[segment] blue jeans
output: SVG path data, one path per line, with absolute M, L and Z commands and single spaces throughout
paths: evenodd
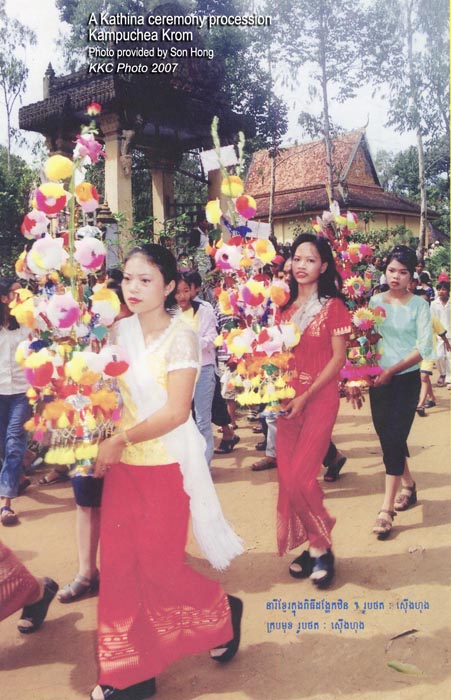
M 195 387 L 194 398 L 195 421 L 199 430 L 206 442 L 206 449 L 205 454 L 208 464 L 210 465 L 214 450 L 214 443 L 212 427 L 212 406 L 216 383 L 215 374 L 215 365 L 204 365 L 201 369 L 200 375 Z
M 17 496 L 20 478 L 23 470 L 23 458 L 25 453 L 27 441 L 26 432 L 22 426 L 30 416 L 31 410 L 27 397 L 24 393 L 10 395 L 0 395 L 0 455 L 2 459 L 2 464 L 0 472 L 0 497 L 13 498 Z

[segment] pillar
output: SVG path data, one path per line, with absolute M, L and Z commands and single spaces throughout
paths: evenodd
M 112 212 L 122 214 L 124 218 L 124 229 L 121 233 L 121 238 L 129 238 L 128 229 L 133 224 L 132 201 L 131 166 L 131 154 L 124 154 L 123 142 L 124 138 L 118 117 L 114 115 L 106 115 L 100 120 L 105 146 L 105 197 Z

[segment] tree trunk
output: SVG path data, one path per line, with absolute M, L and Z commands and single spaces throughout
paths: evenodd
M 423 260 L 427 244 L 427 203 L 425 181 L 425 174 L 424 155 L 422 134 L 420 128 L 417 131 L 418 159 L 419 184 L 420 188 L 420 217 L 419 238 L 417 252 L 417 256 L 419 260 Z
M 327 188 L 329 205 L 331 205 L 333 198 L 333 167 L 332 144 L 330 134 L 330 119 L 328 105 L 328 81 L 326 61 L 327 27 L 327 21 L 322 14 L 321 17 L 320 62 L 321 70 L 321 82 L 323 106 L 323 128 L 326 158 Z
M 270 181 L 269 204 L 268 220 L 270 227 L 270 233 L 271 237 L 274 233 L 273 216 L 274 203 L 275 185 L 275 166 L 276 150 L 273 146 L 269 151 L 270 161 Z

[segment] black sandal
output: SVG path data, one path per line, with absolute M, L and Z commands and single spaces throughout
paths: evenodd
M 20 633 L 27 634 L 35 632 L 43 623 L 47 614 L 49 606 L 55 596 L 58 589 L 58 584 L 53 580 L 46 577 L 44 580 L 44 592 L 42 598 L 33 604 L 28 605 L 23 608 L 20 620 L 17 626 Z M 21 620 L 31 623 L 31 625 L 20 625 Z
M 301 553 L 301 555 L 294 559 L 289 568 L 289 572 L 292 577 L 297 578 L 306 578 L 310 576 L 312 572 L 313 568 L 313 561 L 308 550 L 306 550 Z M 300 567 L 300 570 L 292 568 L 294 567 Z
M 224 652 L 220 655 L 216 656 L 212 656 L 210 651 L 210 658 L 221 663 L 225 663 L 231 660 L 236 654 L 238 650 L 240 642 L 241 622 L 243 607 L 242 599 L 229 595 L 227 596 L 231 612 L 231 617 L 233 632 L 233 639 L 227 643 L 214 648 L 215 649 L 224 649 Z
M 99 685 L 94 688 L 90 696 L 91 700 L 146 700 L 156 693 L 156 681 L 154 677 L 123 689 L 118 689 L 108 685 Z M 97 688 L 101 689 L 102 695 L 96 692 Z
M 318 588 L 327 588 L 334 577 L 334 556 L 331 550 L 329 548 L 326 553 L 318 557 L 313 557 L 313 565 L 311 579 Z M 324 570 L 324 575 L 320 578 L 312 578 L 313 573 Z
M 226 454 L 232 452 L 235 446 L 240 440 L 240 436 L 234 436 L 231 440 L 222 439 L 218 448 L 213 451 L 217 454 Z

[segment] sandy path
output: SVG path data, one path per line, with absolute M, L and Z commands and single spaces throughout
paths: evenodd
M 309 581 L 294 581 L 286 571 L 292 556 L 280 558 L 275 553 L 274 518 L 277 476 L 274 470 L 254 474 L 249 466 L 259 455 L 252 448 L 257 441 L 244 417 L 240 421 L 241 442 L 232 454 L 215 458 L 213 474 L 224 509 L 246 542 L 249 551 L 233 563 L 227 572 L 217 575 L 199 557 L 195 544 L 189 540 L 189 559 L 195 567 L 221 580 L 228 592 L 242 596 L 245 606 L 241 652 L 227 668 L 216 665 L 203 655 L 186 659 L 171 666 L 158 680 L 158 696 L 163 700 L 332 700 L 345 698 L 351 700 L 451 700 L 450 646 L 451 597 L 450 593 L 451 491 L 449 436 L 449 392 L 437 389 L 438 405 L 424 418 L 416 418 L 410 439 L 411 465 L 418 485 L 419 505 L 398 517 L 390 540 L 379 543 L 370 532 L 381 500 L 383 481 L 379 450 L 366 405 L 361 412 L 355 412 L 343 402 L 333 438 L 349 458 L 337 483 L 325 485 L 328 506 L 338 520 L 334 533 L 338 575 L 328 591 L 317 591 Z M 0 623 L 0 700 L 86 700 L 96 680 L 95 641 L 97 597 L 90 597 L 69 605 L 52 604 L 46 623 L 37 634 L 26 637 L 16 632 L 17 614 Z M 69 484 L 41 487 L 36 482 L 17 502 L 22 524 L 14 528 L 2 528 L 0 535 L 37 575 L 50 575 L 62 584 L 69 582 L 76 566 L 72 489 Z M 423 675 L 405 675 L 386 666 L 392 660 L 416 665 Z M 391 636 L 413 629 L 418 631 L 390 643 Z M 295 603 L 297 610 L 282 610 L 283 603 Z

